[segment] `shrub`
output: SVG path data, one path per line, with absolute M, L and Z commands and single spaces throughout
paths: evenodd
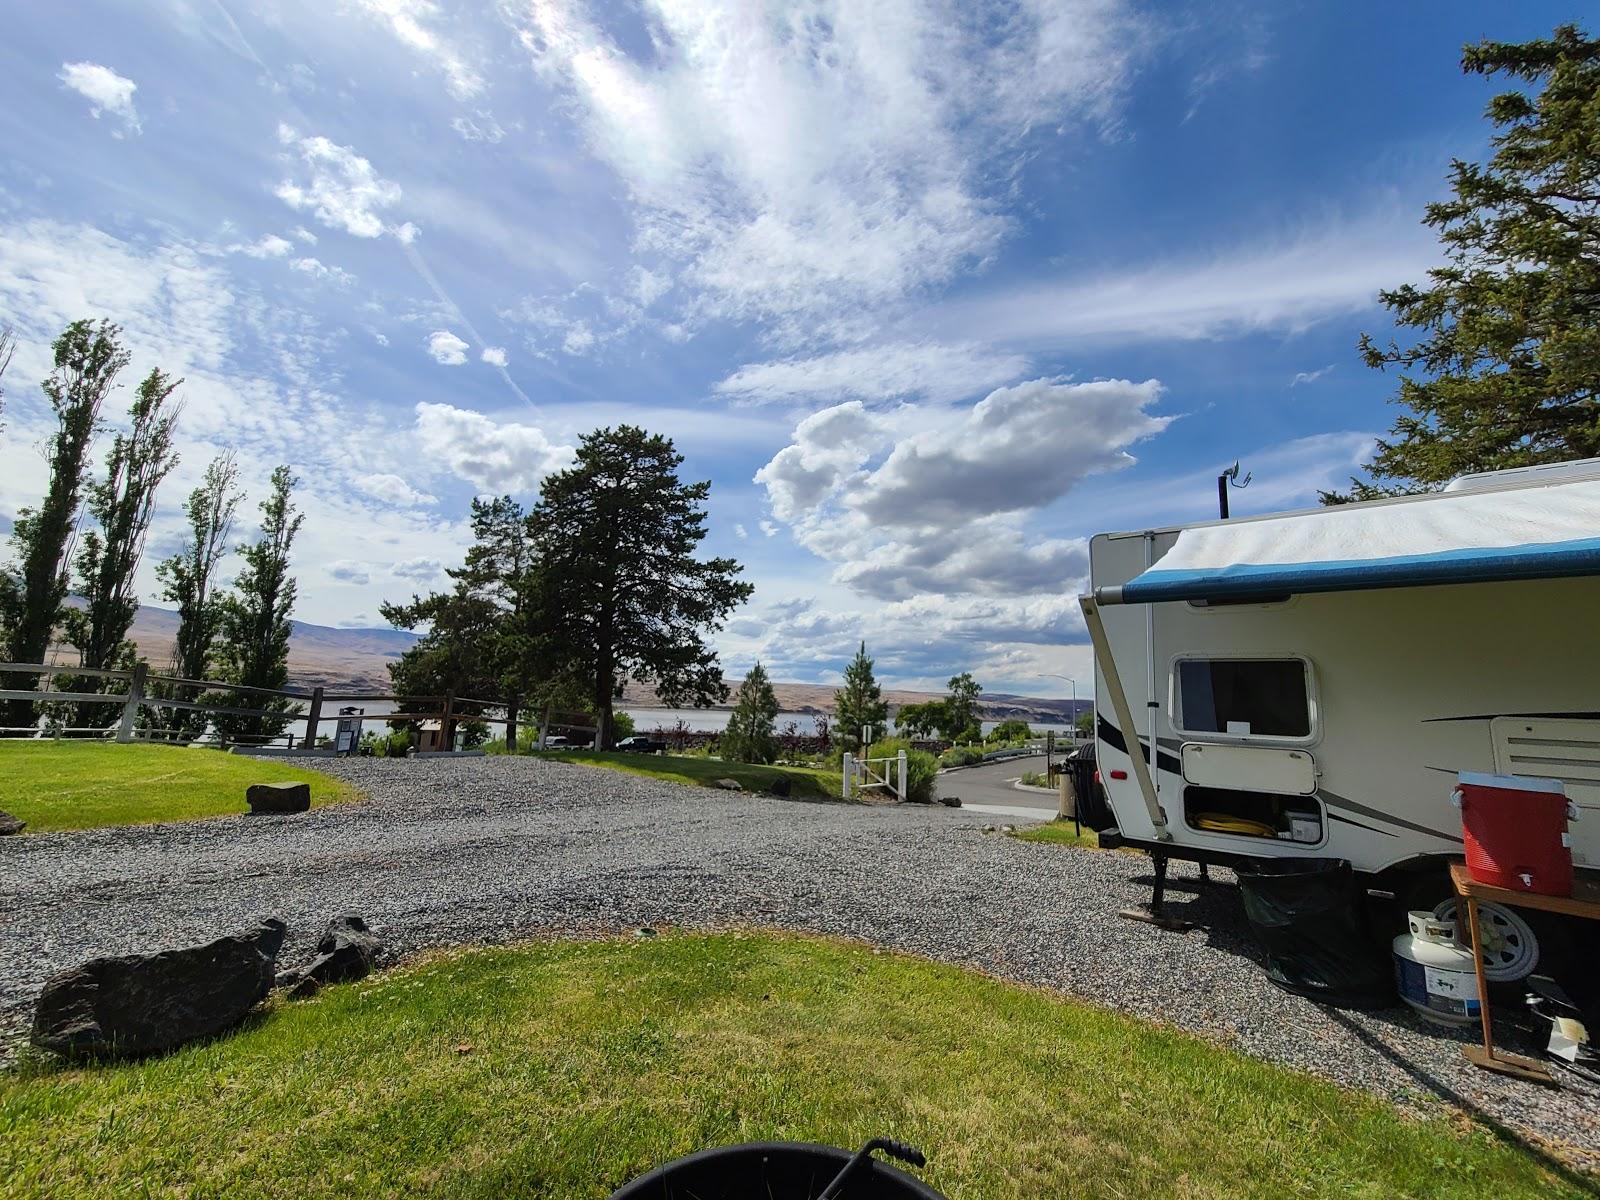
M 953 767 L 973 765 L 983 761 L 983 755 L 981 751 L 966 747 L 952 747 L 941 755 L 938 760 L 939 765 L 946 767 Z
M 868 749 L 866 757 L 874 759 L 883 758 L 894 759 L 901 750 L 907 753 L 906 799 L 914 802 L 927 803 L 934 799 L 939 760 L 929 752 L 912 749 L 909 740 L 905 738 L 887 738 L 872 744 Z M 889 773 L 895 769 L 891 763 L 879 765 L 886 766 Z

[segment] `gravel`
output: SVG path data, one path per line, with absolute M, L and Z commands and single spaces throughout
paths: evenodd
M 1388 1097 L 1413 1111 L 1451 1105 L 1516 1130 L 1587 1170 L 1600 1168 L 1600 1089 L 1566 1071 L 1559 1092 L 1479 1071 L 1460 1056 L 1472 1035 L 1443 1033 L 1402 1009 L 1366 1014 L 1328 1009 L 1270 986 L 1248 934 L 1229 874 L 1204 887 L 1187 864 L 1173 864 L 1170 908 L 1198 925 L 1186 935 L 1116 918 L 1118 908 L 1148 900 L 1149 864 L 1143 857 L 1028 844 L 983 829 L 985 814 L 935 806 L 849 806 L 723 793 L 540 760 L 493 758 L 413 761 L 350 759 L 319 765 L 368 792 L 364 803 L 291 816 L 247 816 L 0 840 L 0 1045 L 16 1050 L 33 1000 L 47 976 L 90 957 L 210 940 L 257 915 L 279 915 L 291 929 L 281 960 L 299 963 L 331 916 L 359 912 L 397 956 L 434 946 L 650 927 L 770 926 L 848 936 L 1060 990 Z

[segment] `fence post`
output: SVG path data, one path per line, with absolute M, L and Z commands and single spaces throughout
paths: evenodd
M 507 706 L 507 713 L 505 729 L 506 733 L 507 753 L 512 754 L 517 753 L 517 737 L 518 697 L 513 693 L 509 699 Z
M 897 796 L 901 802 L 905 802 L 907 798 L 908 760 L 907 752 L 903 749 L 897 752 Z
M 323 686 L 316 686 L 313 690 L 309 712 L 307 718 L 304 745 L 314 749 L 317 744 L 317 728 L 320 720 L 324 691 Z
M 132 741 L 136 718 L 143 699 L 148 670 L 148 663 L 141 661 L 135 664 L 130 676 L 128 693 L 124 703 L 120 724 L 116 736 L 116 742 L 125 743 Z
M 442 748 L 446 751 L 454 751 L 454 724 L 453 709 L 455 693 L 454 688 L 446 689 L 444 700 L 444 704 L 441 722 Z
M 847 800 L 852 797 L 852 783 L 854 771 L 854 756 L 849 752 L 845 752 L 842 759 L 843 775 L 842 798 Z

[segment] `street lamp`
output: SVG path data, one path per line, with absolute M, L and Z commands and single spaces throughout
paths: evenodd
M 1054 673 L 1039 673 L 1043 677 L 1050 677 L 1065 680 L 1072 684 L 1072 720 L 1071 724 L 1072 734 L 1072 739 L 1075 745 L 1077 738 L 1077 705 L 1076 682 L 1074 678 Z

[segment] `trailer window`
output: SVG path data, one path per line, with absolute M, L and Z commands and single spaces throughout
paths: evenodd
M 1302 738 L 1311 735 L 1311 721 L 1306 666 L 1299 659 L 1183 659 L 1176 664 L 1178 717 L 1185 732 L 1264 737 Z

